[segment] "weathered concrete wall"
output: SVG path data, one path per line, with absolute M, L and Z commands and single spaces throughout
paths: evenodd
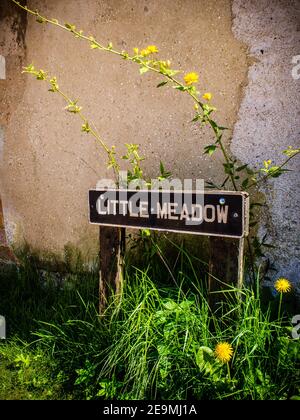
M 188 71 L 198 71 L 200 75 L 199 89 L 214 93 L 214 103 L 218 109 L 218 120 L 228 127 L 227 140 L 229 144 L 233 132 L 232 151 L 240 160 L 254 165 L 266 158 L 273 158 L 287 145 L 297 143 L 299 102 L 297 91 L 300 84 L 291 78 L 291 58 L 298 54 L 297 45 L 296 13 L 299 2 L 275 1 L 183 0 L 116 0 L 58 1 L 27 0 L 29 7 L 38 9 L 49 16 L 73 23 L 105 43 L 111 41 L 120 49 L 129 50 L 151 44 L 159 45 L 161 57 L 170 58 L 175 66 Z M 88 252 L 95 251 L 97 242 L 97 228 L 87 223 L 87 192 L 101 177 L 109 175 L 99 150 L 90 137 L 80 133 L 80 123 L 76 117 L 64 112 L 64 102 L 55 95 L 48 93 L 45 85 L 26 75 L 20 77 L 21 61 L 14 58 L 21 55 L 11 17 L 1 22 L 0 43 L 8 62 L 6 81 L 0 81 L 5 100 L 0 103 L 1 124 L 5 131 L 3 158 L 1 162 L 1 192 L 9 241 L 19 243 L 25 240 L 38 249 L 60 252 L 68 241 Z M 148 74 L 141 76 L 134 65 L 97 51 L 91 51 L 88 45 L 53 27 L 40 25 L 29 17 L 23 49 L 26 54 L 23 64 L 32 63 L 58 77 L 60 87 L 72 96 L 79 98 L 87 116 L 93 119 L 104 139 L 123 154 L 125 142 L 137 142 L 147 157 L 145 168 L 149 176 L 156 176 L 160 159 L 178 177 L 221 180 L 222 176 L 221 156 L 211 159 L 202 155 L 203 146 L 210 143 L 213 137 L 209 129 L 201 131 L 189 123 L 193 113 L 189 99 L 173 90 L 154 88 L 160 79 Z M 296 172 L 270 184 L 274 206 L 269 209 L 267 219 L 270 223 L 264 225 L 272 235 L 273 240 L 280 240 L 280 249 L 274 253 L 281 256 L 281 273 L 296 278 L 299 273 L 299 245 L 296 224 L 297 212 L 292 210 L 293 199 L 299 204 L 299 190 L 296 192 L 297 177 Z
M 261 167 L 261 162 L 265 159 L 271 159 L 275 162 L 281 163 L 285 157 L 280 153 L 291 145 L 300 148 L 300 78 L 296 79 L 292 77 L 293 57 L 300 54 L 300 1 L 276 1 L 260 0 L 250 1 L 234 0 L 233 5 L 233 12 L 234 16 L 233 29 L 235 36 L 249 46 L 249 53 L 258 61 L 249 68 L 248 85 L 238 115 L 238 121 L 235 125 L 231 148 L 234 154 L 240 159 L 251 163 L 253 167 Z M 261 189 L 266 195 L 267 207 L 262 218 L 260 232 L 261 236 L 268 233 L 268 242 L 276 246 L 269 255 L 274 263 L 279 275 L 286 276 L 296 282 L 300 281 L 300 242 L 299 227 L 300 185 L 299 181 L 300 159 L 297 158 L 289 164 L 288 168 L 294 171 L 270 182 Z
M 97 228 L 87 223 L 87 191 L 103 176 L 109 176 L 99 151 L 92 138 L 80 133 L 80 121 L 63 110 L 65 104 L 60 98 L 47 92 L 47 86 L 24 74 L 23 79 L 22 98 L 15 101 L 7 121 L 2 176 L 2 190 L 6 221 L 12 241 L 26 240 L 35 247 L 55 251 L 60 250 L 68 240 L 80 247 L 88 249 L 97 243 Z M 202 156 L 203 146 L 211 142 L 213 136 L 209 130 L 201 131 L 189 123 L 193 115 L 192 104 L 186 96 L 172 90 L 154 88 L 161 79 L 147 74 L 141 77 L 137 67 L 116 57 L 90 50 L 89 45 L 56 28 L 37 24 L 34 19 L 28 18 L 26 37 L 26 62 L 47 70 L 58 77 L 60 87 L 70 95 L 79 98 L 85 112 L 95 123 L 103 137 L 111 145 L 116 145 L 119 152 L 123 154 L 126 141 L 140 143 L 142 153 L 147 154 L 146 171 L 151 177 L 157 175 L 160 159 L 178 177 L 221 177 L 220 164 Z M 206 1 L 191 0 L 145 1 L 130 0 L 122 1 L 31 1 L 27 5 L 42 11 L 47 15 L 71 22 L 93 34 L 105 43 L 111 41 L 121 50 L 155 44 L 160 47 L 162 57 L 170 58 L 176 67 L 200 73 L 200 90 L 215 92 L 215 105 L 220 109 L 219 118 L 226 126 L 233 127 L 238 109 L 242 86 L 246 78 L 247 66 L 245 48 L 233 35 L 231 29 L 231 5 L 228 0 Z M 12 93 L 15 89 L 15 83 L 8 77 L 5 90 Z
M 13 240 L 13 234 L 12 223 L 15 223 L 13 217 L 4 217 L 3 210 L 6 210 L 5 214 L 10 214 L 10 207 L 13 212 L 13 203 L 10 205 L 7 201 L 5 208 L 2 204 L 1 198 L 4 194 L 4 185 L 8 179 L 5 171 L 1 172 L 4 168 L 6 143 L 6 135 L 9 119 L 15 108 L 21 99 L 24 90 L 24 86 L 20 71 L 21 65 L 25 55 L 25 35 L 27 23 L 27 16 L 11 6 L 9 0 L 2 0 L 0 7 L 0 166 L 1 170 L 0 177 L 0 261 L 11 261 L 15 259 L 8 243 Z M 5 163 L 11 165 L 10 161 Z M 23 0 L 23 4 L 27 3 Z

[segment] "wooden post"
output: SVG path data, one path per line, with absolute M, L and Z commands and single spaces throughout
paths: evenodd
M 249 233 L 249 197 L 248 193 L 242 192 L 243 198 L 243 232 L 242 237 L 236 239 L 216 237 L 210 237 L 210 250 L 209 273 L 209 279 L 208 284 L 209 294 L 208 298 L 209 304 L 212 310 L 217 309 L 217 303 L 224 299 L 224 292 L 222 295 L 222 289 L 226 289 L 228 285 L 233 285 L 241 289 L 243 285 L 244 275 L 244 246 L 245 238 Z M 211 293 L 213 292 L 221 292 L 219 293 Z
M 99 231 L 100 252 L 99 257 L 100 261 L 99 284 L 99 313 L 102 314 L 107 306 L 109 296 L 112 294 L 119 294 L 121 290 L 122 281 L 123 259 L 125 247 L 125 229 L 123 228 L 106 226 L 100 226 Z
M 226 284 L 234 285 L 241 284 L 243 265 L 242 267 L 243 256 L 239 257 L 239 248 L 237 239 L 214 237 L 210 237 L 210 251 L 209 274 L 208 288 L 209 292 L 208 300 L 211 308 L 213 310 L 217 309 L 217 304 L 224 299 L 224 294 L 222 294 L 222 290 L 227 288 Z M 213 292 L 221 292 L 219 293 L 211 293 Z M 243 242 L 243 239 L 239 240 Z

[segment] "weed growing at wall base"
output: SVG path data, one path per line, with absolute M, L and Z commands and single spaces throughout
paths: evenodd
M 98 283 L 94 275 L 75 275 L 56 286 L 50 283 L 28 293 L 30 282 L 25 267 L 20 267 L 18 276 L 14 277 L 12 288 L 7 288 L 7 275 L 1 277 L 0 284 L 1 292 L 0 311 L 6 314 L 9 333 L 7 343 L 0 343 L 1 377 L 0 398 L 22 398 L 130 399 L 183 400 L 194 398 L 200 399 L 294 399 L 300 396 L 300 341 L 292 338 L 290 320 L 284 298 L 282 302 L 281 316 L 277 317 L 279 301 L 276 297 L 265 306 L 260 295 L 262 291 L 258 284 L 256 291 L 245 288 L 241 291 L 242 299 L 237 299 L 238 289 L 228 286 L 226 294 L 228 298 L 219 307 L 216 313 L 211 312 L 207 303 L 205 282 L 198 276 L 197 261 L 193 255 L 182 252 L 172 271 L 172 276 L 161 268 L 155 272 L 153 267 L 128 268 L 121 297 L 112 297 L 105 314 L 99 318 L 97 314 L 97 295 L 92 293 Z M 20 321 L 23 329 L 23 341 L 18 340 Z M 23 309 L 17 310 L 20 300 L 27 307 L 27 314 Z M 51 390 L 49 394 L 43 392 L 45 388 Z M 45 308 L 45 298 L 48 302 Z

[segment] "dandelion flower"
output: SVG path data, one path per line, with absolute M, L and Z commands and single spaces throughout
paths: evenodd
M 212 94 L 208 92 L 206 93 L 204 93 L 203 98 L 204 99 L 208 101 L 210 101 L 212 97 Z
M 275 289 L 280 293 L 286 293 L 291 291 L 292 286 L 289 280 L 285 278 L 279 278 L 275 283 Z
M 231 360 L 233 353 L 233 349 L 231 345 L 227 342 L 222 342 L 218 343 L 215 349 L 215 355 L 217 359 L 223 363 L 227 363 Z
M 198 77 L 199 77 L 197 73 L 193 72 L 192 72 L 190 73 L 189 73 L 184 76 L 184 80 L 187 85 L 191 85 L 191 84 L 199 82 L 198 81 Z

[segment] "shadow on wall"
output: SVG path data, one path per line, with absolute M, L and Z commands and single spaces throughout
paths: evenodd
M 1 0 L 0 9 L 0 21 L 10 18 L 12 19 L 11 30 L 16 33 L 16 40 L 19 45 L 25 45 L 25 39 L 27 24 L 27 14 L 20 10 L 9 0 Z M 27 0 L 18 0 L 22 6 L 27 6 Z M 2 47 L 2 41 L 0 45 Z

